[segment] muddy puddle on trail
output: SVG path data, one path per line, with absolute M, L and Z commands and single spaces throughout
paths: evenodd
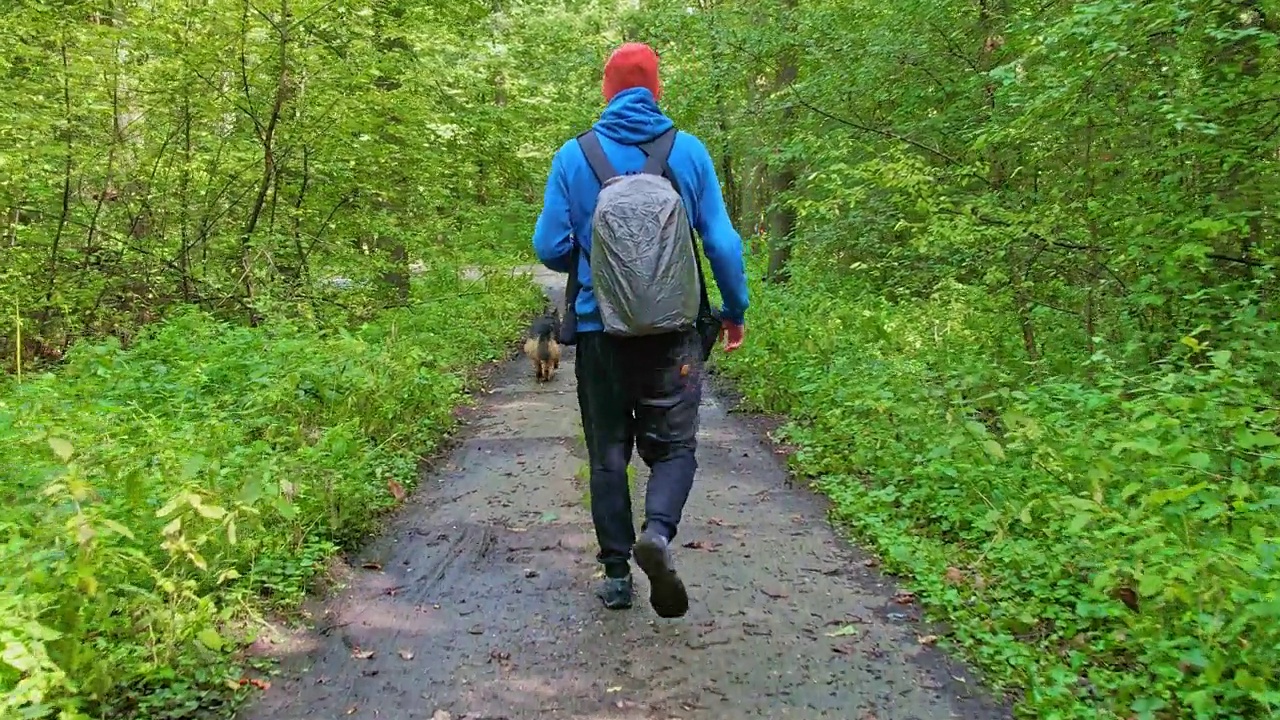
M 383 535 L 359 553 L 345 584 L 314 614 L 315 627 L 275 647 L 284 660 L 282 673 L 260 699 L 238 715 L 251 720 L 359 719 L 516 720 L 535 718 L 574 720 L 818 718 L 849 720 L 981 720 L 1010 717 L 1006 708 L 988 699 L 972 674 L 920 643 L 910 608 L 893 602 L 897 585 L 877 575 L 826 525 L 824 504 L 808 492 L 790 487 L 780 461 L 746 422 L 728 413 L 713 395 L 704 400 L 697 481 L 676 544 L 676 563 L 690 590 L 692 609 L 684 619 L 660 620 L 648 606 L 646 579 L 636 572 L 637 604 L 629 611 L 606 611 L 595 598 L 595 543 L 581 483 L 573 478 L 582 463 L 571 350 L 553 382 L 538 386 L 522 358 L 502 366 L 455 451 L 434 469 Z M 638 508 L 647 472 L 639 471 L 636 486 Z

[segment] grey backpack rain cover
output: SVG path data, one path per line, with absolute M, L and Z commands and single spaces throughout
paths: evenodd
M 664 174 L 676 133 L 674 128 L 641 147 L 648 157 L 642 173 L 617 175 L 593 131 L 581 135 L 578 140 L 588 161 L 602 186 L 592 220 L 592 245 L 588 262 L 592 271 L 593 287 L 605 333 L 618 336 L 642 336 L 674 332 L 694 327 L 699 315 L 702 280 L 688 216 L 678 189 Z

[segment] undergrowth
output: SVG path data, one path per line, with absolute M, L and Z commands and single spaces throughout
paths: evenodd
M 357 328 L 325 327 L 313 320 L 277 318 L 255 329 L 228 325 L 191 310 L 151 327 L 126 351 L 114 343 L 76 345 L 59 372 L 10 383 L 0 393 L 0 643 L 0 717 L 111 717 L 182 718 L 212 716 L 241 694 L 235 650 L 252 639 L 252 617 L 297 606 L 329 556 L 374 530 L 378 515 L 396 503 L 389 481 L 413 487 L 418 459 L 435 451 L 452 428 L 471 373 L 477 366 L 499 358 L 544 297 L 527 280 L 497 277 L 465 284 L 447 267 L 416 280 L 410 306 L 382 312 Z
M 994 326 L 1001 314 L 988 293 L 953 283 L 925 299 L 889 303 L 852 271 L 843 277 L 797 262 L 787 286 L 755 285 L 747 344 L 719 362 L 754 409 L 791 417 L 781 435 L 800 450 L 791 458 L 795 470 L 832 498 L 839 521 L 882 556 L 887 571 L 909 576 L 928 611 L 953 623 L 952 639 L 996 682 L 1021 694 L 1020 713 L 1039 718 L 1237 719 L 1275 717 L 1280 704 L 1280 611 L 1277 539 L 1280 535 L 1277 406 L 1271 385 L 1280 374 L 1276 329 L 1245 303 L 1214 333 L 1182 338 L 1173 354 L 1138 371 L 1110 359 L 1115 349 L 1103 346 L 1075 374 L 1055 373 L 1005 359 L 1015 354 L 992 338 L 1020 338 L 1016 327 Z

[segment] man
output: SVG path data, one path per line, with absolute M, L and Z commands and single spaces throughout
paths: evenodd
M 627 43 L 613 53 L 604 67 L 603 90 L 607 106 L 591 131 L 564 144 L 554 156 L 532 244 L 540 261 L 550 269 L 572 274 L 565 310 L 576 310 L 576 372 L 580 409 L 589 456 L 591 510 L 606 578 L 597 594 L 608 609 L 623 609 L 632 606 L 631 554 L 651 583 L 650 603 L 660 617 L 680 617 L 688 611 L 688 595 L 674 567 L 669 546 L 676 534 L 697 468 L 695 456 L 703 361 L 719 335 L 727 353 L 741 346 L 748 300 L 741 239 L 728 218 L 714 164 L 703 144 L 691 134 L 677 133 L 656 102 L 661 96 L 657 55 L 645 44 Z M 627 275 L 626 269 L 608 276 L 600 262 L 618 258 L 593 254 L 593 217 L 603 188 L 618 198 L 615 180 L 658 168 L 671 184 L 645 187 L 647 201 L 666 192 L 676 213 L 640 223 L 643 231 L 684 233 L 686 247 L 694 247 L 689 227 L 697 231 L 724 301 L 718 320 L 710 320 L 710 340 L 695 328 L 625 337 L 605 330 L 616 328 L 618 313 L 609 313 L 607 278 Z M 627 475 L 633 444 L 650 471 L 641 536 L 636 540 Z M 658 284 L 668 268 L 644 267 L 630 273 L 650 273 L 639 281 Z M 685 279 L 693 278 L 692 262 L 685 262 Z M 698 262 L 696 248 L 686 253 L 690 261 Z M 617 241 L 612 232 L 596 240 Z M 697 275 L 705 309 L 706 291 Z M 697 300 L 679 299 L 686 309 Z

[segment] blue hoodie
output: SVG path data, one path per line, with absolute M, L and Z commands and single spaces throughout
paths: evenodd
M 568 273 L 573 237 L 582 245 L 578 273 L 581 288 L 576 303 L 579 332 L 602 331 L 588 260 L 591 246 L 591 221 L 600 187 L 579 145 L 574 138 L 563 145 L 554 156 L 544 195 L 544 205 L 535 227 L 533 246 L 540 261 L 551 270 Z M 730 223 L 713 162 L 703 143 L 691 134 L 678 133 L 668 163 L 677 179 L 691 224 L 702 239 L 702 246 L 723 299 L 722 318 L 741 325 L 749 307 L 741 238 Z M 646 88 L 632 88 L 616 94 L 594 126 L 606 155 L 619 174 L 641 170 L 646 156 L 636 145 L 648 142 L 674 126 L 659 108 L 652 93 Z

